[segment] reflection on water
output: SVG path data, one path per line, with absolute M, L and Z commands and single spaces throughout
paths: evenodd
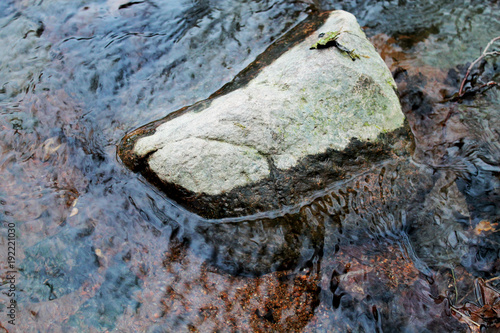
M 65 332 L 118 330 L 128 332 L 201 331 L 387 331 L 465 331 L 474 325 L 450 310 L 474 301 L 474 278 L 481 277 L 498 287 L 500 235 L 498 231 L 500 174 L 499 89 L 494 89 L 461 102 L 441 102 L 457 91 L 468 64 L 500 29 L 500 13 L 498 1 L 484 1 L 473 5 L 451 0 L 442 2 L 410 1 L 173 1 L 79 0 L 13 1 L 0 2 L 0 39 L 5 47 L 0 50 L 0 218 L 17 226 L 16 256 L 18 314 L 16 328 L 22 332 L 43 331 Z M 417 142 L 412 159 L 397 158 L 318 193 L 301 206 L 240 221 L 204 221 L 178 207 L 116 160 L 115 144 L 129 130 L 210 95 L 228 81 L 296 23 L 317 10 L 346 9 L 355 14 L 395 75 L 404 109 Z M 499 80 L 498 59 L 492 58 L 474 73 L 474 80 Z M 7 271 L 6 246 L 7 228 L 1 225 L 0 274 L 4 280 Z M 5 323 L 6 286 L 1 286 L 0 323 Z

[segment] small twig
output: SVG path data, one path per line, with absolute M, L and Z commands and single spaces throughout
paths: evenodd
M 495 277 L 485 281 L 485 283 L 489 283 L 496 280 L 500 279 L 500 276 L 496 277 Z
M 500 55 L 500 51 L 497 51 L 487 52 L 490 46 L 495 42 L 499 40 L 500 40 L 500 36 L 499 36 L 495 38 L 494 38 L 489 42 L 479 58 L 474 61 L 469 67 L 463 80 L 462 81 L 459 91 L 458 96 L 461 97 L 464 95 L 464 91 L 463 91 L 466 81 L 469 76 L 472 69 L 477 63 L 483 59 L 488 56 Z M 490 86 L 497 85 L 499 84 L 495 82 L 494 82 L 494 84 Z M 486 86 L 490 85 L 490 81 Z
M 494 81 L 491 81 L 489 82 L 485 84 L 484 84 L 477 89 L 480 89 L 487 88 L 486 90 L 494 86 L 499 86 L 500 84 Z M 500 52 L 497 54 L 500 55 Z
M 456 296 L 455 299 L 455 304 L 457 304 L 458 300 L 458 292 L 456 279 L 454 271 L 454 268 L 451 268 L 451 271 L 454 283 L 455 295 Z
M 456 308 L 452 306 L 451 309 L 462 316 L 465 320 L 469 321 L 479 327 L 481 326 L 481 325 L 474 321 L 468 316 L 461 312 Z
M 462 304 L 463 300 L 468 296 L 470 295 L 473 290 L 469 290 L 471 291 L 467 292 L 467 294 L 466 294 L 459 300 L 457 304 Z
M 457 304 L 461 304 L 466 297 L 470 295 L 473 291 L 474 290 L 471 290 L 460 299 Z M 500 278 L 500 276 L 496 277 L 489 279 L 485 281 L 483 281 L 487 284 L 493 281 L 499 280 Z

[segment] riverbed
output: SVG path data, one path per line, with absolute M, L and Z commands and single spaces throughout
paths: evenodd
M 499 323 L 490 312 L 475 316 L 465 310 L 467 303 L 483 309 L 500 287 L 500 178 L 500 87 L 480 87 L 489 82 L 500 82 L 500 57 L 490 57 L 473 68 L 465 80 L 467 70 L 493 38 L 500 36 L 500 3 L 496 1 L 332 1 L 310 0 L 297 1 L 93 0 L 5 0 L 0 3 L 0 222 L 0 274 L 4 282 L 13 273 L 16 284 L 4 283 L 0 288 L 0 331 L 19 332 L 317 332 L 470 332 Z M 127 169 L 117 156 L 117 145 L 129 131 L 206 98 L 227 83 L 273 43 L 306 18 L 334 8 L 352 12 L 388 66 L 397 82 L 404 113 L 416 140 L 411 159 L 394 159 L 318 194 L 318 201 L 327 194 L 335 198 L 335 209 L 311 214 L 321 217 L 321 244 L 304 248 L 294 266 L 252 274 L 240 274 L 214 259 L 214 245 L 206 240 L 205 221 L 176 204 L 139 175 Z M 260 245 L 269 243 L 269 233 L 245 233 L 242 226 L 232 235 Z M 297 228 L 295 236 L 305 245 L 309 233 Z M 15 317 L 8 317 L 10 300 L 16 300 Z M 15 232 L 13 255 L 8 248 L 12 228 Z M 487 290 L 488 299 L 479 299 L 474 290 Z M 469 93 L 458 96 L 461 83 Z M 286 212 L 271 212 L 268 219 Z M 317 225 L 314 216 L 305 224 Z M 491 47 L 500 50 L 500 42 Z

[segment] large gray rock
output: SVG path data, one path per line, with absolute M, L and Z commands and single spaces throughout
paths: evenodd
M 255 71 L 243 86 L 226 88 L 212 98 L 182 110 L 174 115 L 148 125 L 128 135 L 121 144 L 120 153 L 125 163 L 135 170 L 142 171 L 152 182 L 161 187 L 176 200 L 205 217 L 217 218 L 255 213 L 297 203 L 305 196 L 333 181 L 361 171 L 375 161 L 387 158 L 395 151 L 404 150 L 407 132 L 403 130 L 405 121 L 396 92 L 396 85 L 387 67 L 365 36 L 353 15 L 343 11 L 333 11 L 317 31 L 300 37 L 296 30 L 287 46 L 286 38 L 278 43 L 280 48 L 288 50 L 279 52 L 272 48 L 266 52 L 280 55 L 268 65 Z M 335 45 L 319 49 L 310 49 L 320 38 L 319 33 L 340 32 L 337 42 L 349 50 L 354 49 L 359 56 L 356 60 Z

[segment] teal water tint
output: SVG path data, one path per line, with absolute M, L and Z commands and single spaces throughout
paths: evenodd
M 88 277 L 95 273 L 98 266 L 98 259 L 91 247 L 91 240 L 88 236 L 92 234 L 92 229 L 77 229 L 69 227 L 63 227 L 60 232 L 53 236 L 44 239 L 25 251 L 26 256 L 20 266 L 21 274 L 21 280 L 18 287 L 25 292 L 22 295 L 27 297 L 29 301 L 36 303 L 43 302 L 55 299 L 77 290 Z M 74 246 L 67 246 L 74 242 Z
M 480 55 L 480 50 L 500 32 L 499 1 L 220 1 L 30 0 L 0 2 L 0 203 L 1 222 L 16 223 L 18 276 L 18 331 L 95 331 L 116 330 L 126 332 L 200 331 L 259 330 L 345 331 L 349 329 L 420 332 L 437 330 L 463 331 L 467 328 L 449 313 L 449 304 L 473 299 L 471 280 L 479 276 L 489 280 L 499 275 L 499 232 L 476 232 L 481 222 L 498 223 L 500 182 L 499 89 L 493 89 L 460 102 L 438 103 L 457 91 L 468 64 Z M 411 161 L 394 162 L 320 193 L 308 201 L 309 217 L 304 223 L 320 231 L 295 233 L 274 220 L 285 212 L 273 212 L 261 218 L 269 223 L 242 222 L 238 231 L 222 224 L 215 244 L 205 222 L 187 212 L 124 167 L 116 157 L 116 145 L 126 132 L 210 95 L 256 58 L 267 46 L 315 10 L 346 9 L 356 15 L 369 37 L 387 36 L 393 70 L 401 92 L 401 100 L 418 144 Z M 238 276 L 239 267 L 263 267 L 263 261 L 285 258 L 287 277 L 263 270 L 252 276 Z M 466 87 L 490 80 L 500 81 L 497 59 L 491 58 Z M 304 306 L 288 303 L 288 311 L 270 305 L 275 300 L 286 302 L 284 295 L 301 301 Z M 2 225 L 2 245 L 8 230 Z M 305 289 L 303 281 L 312 281 Z
M 136 310 L 140 305 L 138 301 L 134 299 L 134 293 L 139 290 L 142 284 L 141 281 L 127 266 L 122 255 L 117 255 L 117 261 L 112 269 L 108 270 L 105 276 L 105 279 L 95 296 L 84 303 L 74 315 L 70 318 L 68 324 L 63 328 L 67 331 L 76 330 L 86 330 L 89 326 L 100 331 L 110 330 L 114 328 L 117 318 L 123 314 L 127 309 Z

